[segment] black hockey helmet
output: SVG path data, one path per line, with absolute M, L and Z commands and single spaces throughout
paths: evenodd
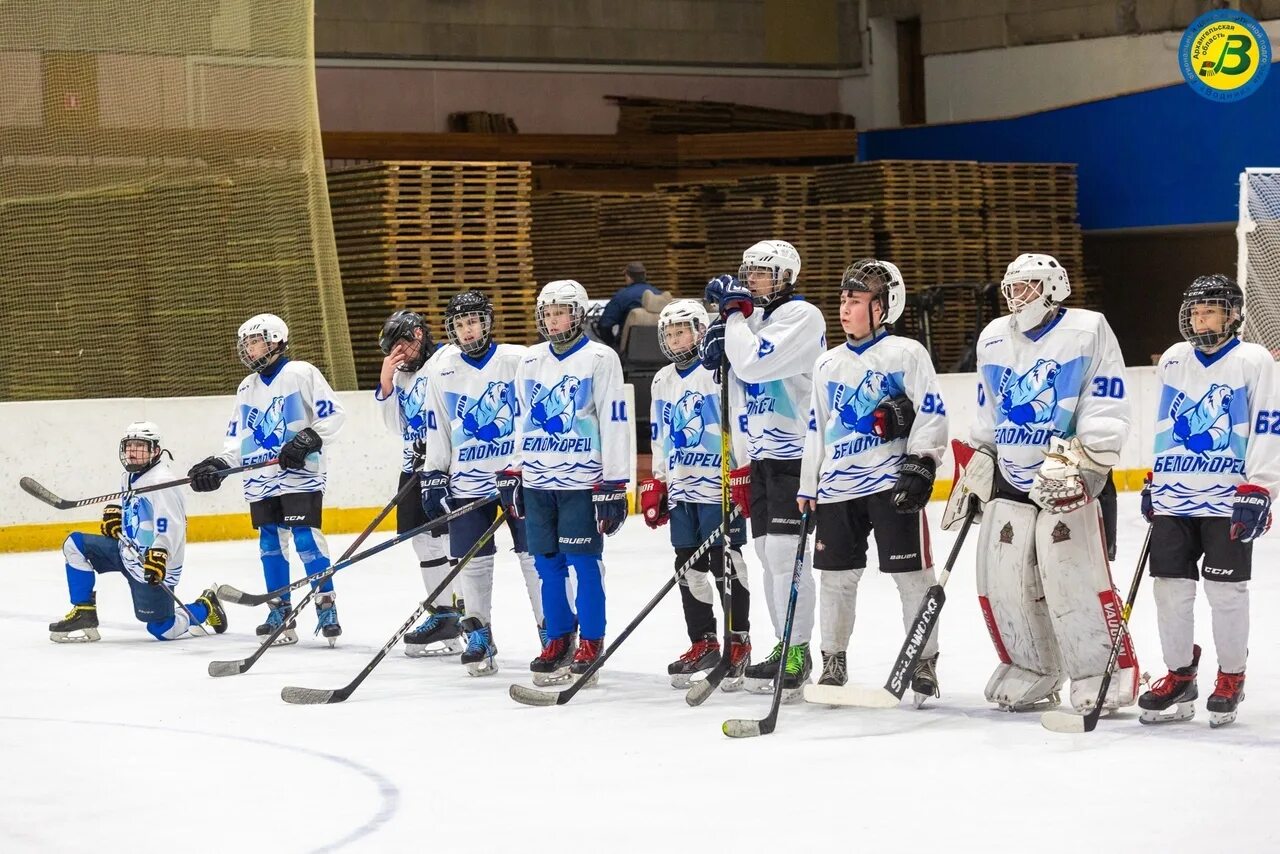
M 415 331 L 420 329 L 422 333 L 421 344 L 415 357 L 400 366 L 399 371 L 414 372 L 420 369 L 434 349 L 428 325 L 421 315 L 409 310 L 398 310 L 385 321 L 380 337 L 380 347 L 384 355 L 389 355 L 396 344 L 401 340 L 412 341 L 416 340 Z
M 1244 318 L 1244 293 L 1234 280 L 1222 274 L 1213 274 L 1196 278 L 1184 292 L 1179 312 L 1179 329 L 1185 340 L 1198 350 L 1212 352 L 1238 334 Z M 1198 305 L 1216 306 L 1223 309 L 1226 319 L 1223 328 L 1218 331 L 1196 332 L 1192 319 L 1192 308 Z
M 445 311 L 444 324 L 448 340 L 466 354 L 472 356 L 478 356 L 486 351 L 490 345 L 494 313 L 491 302 L 483 292 L 476 290 L 469 290 L 453 295 Z M 455 323 L 458 319 L 477 316 L 482 324 L 482 331 L 479 337 L 464 343 L 459 338 Z

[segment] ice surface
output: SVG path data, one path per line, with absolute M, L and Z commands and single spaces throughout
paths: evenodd
M 1075 852 L 1153 843 L 1168 851 L 1266 851 L 1280 848 L 1268 811 L 1280 795 L 1280 665 L 1274 628 L 1280 535 L 1274 532 L 1256 545 L 1249 695 L 1235 724 L 1211 733 L 1203 706 L 1216 670 L 1206 602 L 1197 599 L 1197 640 L 1204 648 L 1198 717 L 1188 724 L 1143 728 L 1133 710 L 1102 720 L 1094 734 L 1062 735 L 1044 731 L 1036 714 L 997 713 L 981 696 L 995 659 L 973 595 L 973 535 L 951 580 L 941 627 L 940 698 L 919 711 L 785 706 L 773 735 L 740 742 L 720 733 L 725 718 L 764 716 L 769 697 L 718 693 L 696 709 L 668 685 L 664 667 L 688 646 L 675 590 L 609 662 L 598 685 L 561 707 L 525 708 L 506 696 L 511 681 L 530 684 L 527 663 L 539 649 L 518 566 L 508 551 L 499 555 L 494 614 L 501 672 L 475 679 L 451 659 L 410 659 L 395 649 L 346 703 L 296 708 L 279 700 L 282 685 L 337 689 L 350 680 L 414 609 L 424 592 L 415 557 L 406 543 L 336 577 L 343 636 L 334 650 L 315 636 L 311 609 L 299 618 L 299 645 L 270 650 L 248 674 L 214 679 L 205 674 L 209 660 L 247 657 L 265 610 L 228 606 L 232 629 L 222 636 L 159 643 L 134 620 L 124 579 L 109 575 L 98 581 L 101 643 L 53 645 L 45 628 L 69 608 L 58 552 L 0 555 L 0 849 L 6 852 L 415 851 L 462 847 L 469 851 L 802 851 L 806 850 Z M 610 635 L 616 635 L 662 584 L 672 563 L 667 530 L 652 532 L 634 516 L 606 546 Z M 881 685 L 903 637 L 896 587 L 871 570 L 864 576 L 849 663 L 852 681 Z M 190 545 L 180 591 L 185 602 L 216 581 L 260 591 L 262 580 L 254 541 Z M 1135 494 L 1122 494 L 1117 587 L 1126 592 L 1143 532 Z M 1149 583 L 1140 594 L 1132 620 L 1143 670 L 1163 675 Z M 766 655 L 773 639 L 763 602 L 752 607 L 756 656 Z M 944 559 L 952 539 L 935 528 L 941 507 L 932 506 L 935 557 Z M 352 538 L 334 536 L 329 547 L 337 555 Z M 756 591 L 759 568 L 748 549 Z

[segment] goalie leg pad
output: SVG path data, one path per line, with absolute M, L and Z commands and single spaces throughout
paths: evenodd
M 1049 617 L 1037 567 L 1035 534 L 1038 511 L 1034 506 L 1005 499 L 994 499 L 986 505 L 977 551 L 977 590 L 987 626 L 1001 661 L 986 686 L 986 699 L 1002 707 L 1016 710 L 1029 708 L 1051 696 L 1062 683 L 1060 654 Z
M 1035 526 L 1036 559 L 1049 615 L 1061 653 L 1064 672 L 1072 680 L 1071 703 L 1077 711 L 1088 712 L 1095 704 L 1116 632 L 1122 631 L 1122 603 L 1115 591 L 1106 557 L 1106 546 L 1098 502 L 1090 502 L 1066 513 L 1040 513 Z M 1136 702 L 1137 663 L 1127 631 L 1123 638 L 1104 708 L 1113 709 Z

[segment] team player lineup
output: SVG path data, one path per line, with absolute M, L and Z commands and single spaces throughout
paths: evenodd
M 671 364 L 652 380 L 652 474 L 638 485 L 640 517 L 652 529 L 667 526 L 679 596 L 690 645 L 665 674 L 694 706 L 717 688 L 773 695 L 767 727 L 724 727 L 728 735 L 772 732 L 780 703 L 884 706 L 884 694 L 849 682 L 849 645 L 869 554 L 896 585 L 910 656 L 904 678 L 921 710 L 945 703 L 943 645 L 935 610 L 923 633 L 915 630 L 956 557 L 936 572 L 925 508 L 948 440 L 957 466 L 940 526 L 963 537 L 976 526 L 976 592 L 994 652 L 984 695 L 995 709 L 1039 713 L 1063 703 L 1085 719 L 1137 705 L 1142 724 L 1186 723 L 1195 715 L 1199 658 L 1191 611 L 1200 580 L 1210 607 L 1218 672 L 1205 705 L 1213 728 L 1233 722 L 1245 697 L 1252 545 L 1271 525 L 1271 497 L 1280 484 L 1280 442 L 1271 422 L 1280 406 L 1273 361 L 1265 350 L 1238 338 L 1246 307 L 1240 287 L 1223 275 L 1197 277 L 1185 291 L 1177 323 L 1183 337 L 1161 357 L 1153 469 L 1141 497 L 1153 544 L 1136 571 L 1150 573 L 1165 675 L 1142 690 L 1137 649 L 1111 572 L 1116 536 L 1104 505 L 1121 447 L 1136 417 L 1116 339 L 1102 314 L 1068 306 L 1070 275 L 1052 256 L 1031 253 L 1012 260 L 1000 285 L 1008 312 L 978 335 L 977 416 L 970 425 L 951 422 L 928 354 L 919 343 L 894 334 L 907 287 L 891 259 L 864 259 L 851 264 L 841 281 L 841 342 L 826 342 L 822 313 L 803 298 L 801 256 L 790 243 L 772 238 L 745 249 L 739 271 L 710 280 L 703 300 L 673 301 L 659 317 L 659 345 Z M 276 314 L 255 315 L 236 334 L 237 351 L 249 374 L 239 387 L 222 449 L 178 477 L 166 466 L 160 426 L 132 423 L 120 441 L 124 501 L 104 507 L 100 535 L 71 534 L 63 548 L 71 613 L 48 628 L 54 642 L 100 640 L 94 575 L 120 571 L 128 580 L 136 616 L 158 641 L 225 630 L 246 598 L 266 604 L 259 649 L 296 644 L 301 608 L 314 601 L 316 635 L 331 647 L 342 637 L 333 578 L 346 567 L 408 539 L 426 589 L 422 624 L 399 631 L 340 697 L 345 699 L 402 636 L 406 656 L 459 662 L 466 677 L 489 678 L 499 673 L 493 590 L 518 570 L 531 612 L 498 616 L 500 632 L 537 634 L 542 650 L 527 666 L 535 689 L 511 690 L 514 700 L 534 705 L 561 703 L 598 684 L 608 658 L 647 614 L 610 613 L 605 589 L 607 542 L 627 521 L 634 432 L 617 355 L 585 334 L 589 297 L 578 281 L 559 280 L 542 287 L 535 310 L 542 343 L 527 348 L 494 341 L 494 307 L 482 289 L 460 291 L 448 303 L 439 347 L 421 315 L 399 310 L 383 325 L 383 369 L 372 395 L 386 425 L 402 442 L 397 494 L 345 555 L 333 562 L 322 529 L 329 442 L 345 424 L 343 407 L 317 368 L 288 356 L 289 328 Z M 210 588 L 188 604 L 178 595 L 186 533 L 184 486 L 211 492 L 242 465 L 250 519 L 258 534 L 265 594 Z M 763 597 L 775 643 L 751 645 L 750 599 Z M 356 549 L 392 509 L 398 518 L 394 542 Z M 742 554 L 748 535 L 763 572 L 753 590 Z M 516 560 L 500 557 L 491 537 L 499 524 L 509 530 Z M 306 576 L 290 582 L 290 546 Z M 296 609 L 290 592 L 310 588 Z

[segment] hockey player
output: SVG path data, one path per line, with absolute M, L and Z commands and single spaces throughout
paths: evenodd
M 898 589 L 905 628 L 909 631 L 927 589 L 936 582 L 924 509 L 931 496 L 936 466 L 945 448 L 948 427 L 945 409 L 929 354 L 917 341 L 892 334 L 890 327 L 902 314 L 907 294 L 900 270 L 891 263 L 867 258 L 850 265 L 842 279 L 840 320 L 848 341 L 819 358 L 814 368 L 812 402 L 798 500 L 799 508 L 816 513 L 814 565 L 819 572 L 823 672 L 818 684 L 841 686 L 847 682 L 846 652 L 854 623 L 858 584 L 866 566 L 869 535 L 874 531 L 881 571 L 892 575 Z M 936 669 L 938 636 L 935 630 L 926 644 L 910 681 L 919 706 L 925 697 L 939 695 Z
M 509 466 L 515 455 L 519 410 L 515 392 L 516 371 L 527 351 L 525 347 L 494 342 L 492 335 L 494 312 L 488 297 L 473 289 L 453 296 L 446 309 L 444 323 L 452 346 L 431 360 L 428 388 L 428 428 L 424 445 L 422 504 L 428 518 L 437 518 L 453 507 L 495 495 L 495 475 Z M 495 548 L 492 538 L 464 567 L 459 578 L 467 613 L 460 626 L 468 641 L 460 659 L 472 675 L 489 675 L 497 671 L 495 645 L 491 624 L 491 611 Z M 449 523 L 450 552 L 455 561 L 464 556 L 493 521 L 499 506 L 488 503 Z M 541 629 L 543 612 L 538 574 L 526 544 L 524 520 L 507 518 L 537 626 Z
M 757 555 L 765 568 L 763 592 L 776 636 L 782 636 L 802 523 L 796 502 L 812 386 L 811 375 L 815 360 L 825 349 L 825 322 L 819 310 L 794 293 L 802 261 L 792 244 L 779 240 L 763 240 L 744 251 L 738 279 L 722 276 L 709 287 L 707 297 L 719 303 L 721 318 L 710 327 L 702 345 L 703 365 L 718 370 L 723 356 L 744 387 L 750 465 L 732 471 L 735 504 L 750 508 L 751 530 Z M 783 679 L 789 697 L 795 696 L 810 674 L 812 663 L 809 648 L 816 594 L 807 556 L 801 578 L 790 646 Z M 782 644 L 780 639 L 768 658 L 745 669 L 747 689 L 759 692 L 769 692 L 780 667 Z
M 385 355 L 375 396 L 376 404 L 388 429 L 402 438 L 402 458 L 398 492 L 412 479 L 419 481 L 419 489 L 410 491 L 397 507 L 397 532 L 402 534 L 427 523 L 433 517 L 424 511 L 425 492 L 420 470 L 424 445 L 431 418 L 429 399 L 429 367 L 452 346 L 435 348 L 426 321 L 414 311 L 398 310 L 386 320 L 380 338 L 380 347 Z M 415 657 L 458 654 L 463 648 L 456 586 L 452 585 L 440 595 L 443 601 L 420 625 L 404 637 L 405 655 Z M 413 536 L 412 542 L 427 593 L 433 591 L 450 571 L 445 528 L 440 528 Z
M 516 371 L 516 398 L 521 417 L 521 436 L 514 465 L 500 474 L 498 483 L 507 512 L 525 519 L 528 542 L 540 578 L 547 640 L 540 655 L 529 665 L 536 684 L 545 685 L 563 678 L 567 667 L 575 677 L 586 672 L 603 650 L 606 625 L 602 537 L 617 533 L 627 516 L 627 486 L 631 449 L 631 428 L 624 401 L 621 365 L 614 350 L 586 338 L 582 329 L 589 299 L 581 283 L 560 279 L 544 286 L 537 299 L 537 326 L 546 341 L 530 348 Z M 576 603 L 582 638 L 575 648 L 575 618 L 566 589 L 570 568 L 577 579 Z
M 249 504 L 252 524 L 259 532 L 259 546 L 266 587 L 269 592 L 289 584 L 288 548 L 290 537 L 309 577 L 321 573 L 331 565 L 325 538 L 321 532 L 323 496 L 326 482 L 324 444 L 333 439 L 345 420 L 345 411 L 320 371 L 309 363 L 290 359 L 287 354 L 289 334 L 285 322 L 274 314 L 259 314 L 246 321 L 238 330 L 238 352 L 241 362 L 252 372 L 238 386 L 235 408 L 221 453 L 205 459 L 190 469 L 191 488 L 198 492 L 214 491 L 222 484 L 225 468 L 277 458 L 279 465 L 245 474 L 242 491 Z M 317 630 L 333 646 L 340 632 L 331 577 L 324 579 L 315 598 Z M 270 635 L 281 624 L 289 624 L 276 643 L 297 643 L 289 592 L 271 607 L 266 622 L 256 628 L 258 636 Z
M 698 546 L 714 534 L 721 525 L 721 465 L 720 382 L 698 360 L 698 348 L 710 320 L 701 302 L 687 299 L 669 303 L 659 315 L 658 340 L 661 351 L 673 363 L 659 370 L 652 381 L 651 439 L 653 476 L 641 483 L 640 502 L 646 525 L 655 529 L 670 522 L 676 569 L 686 564 Z M 681 577 L 680 591 L 691 647 L 667 668 L 674 688 L 688 688 L 692 674 L 712 669 L 722 659 L 713 606 L 716 597 L 707 574 L 710 570 L 722 595 L 724 590 L 724 548 L 722 539 Z M 727 691 L 739 685 L 750 656 L 748 574 L 740 551 L 746 540 L 744 520 L 739 515 L 729 525 L 729 557 L 734 567 L 729 658 L 732 666 L 721 684 Z M 738 427 L 742 400 L 737 381 L 731 378 L 731 469 L 746 463 L 745 433 Z
M 60 642 L 90 642 L 99 640 L 94 573 L 121 572 L 129 584 L 136 616 L 157 640 L 174 640 L 186 634 L 193 623 L 206 624 L 219 634 L 227 630 L 227 617 L 213 589 L 206 589 L 199 598 L 184 609 L 175 609 L 174 592 L 182 574 L 186 532 L 185 502 L 179 489 L 164 489 L 140 495 L 128 494 L 121 504 L 108 504 L 104 510 L 99 534 L 71 533 L 62 544 L 72 609 L 64 619 L 49 625 L 51 641 Z M 164 460 L 159 428 L 149 421 L 129 424 L 119 444 L 119 459 L 125 471 L 121 490 L 133 490 L 177 479 Z
M 1144 724 L 1193 718 L 1200 647 L 1194 644 L 1193 615 L 1197 579 L 1203 576 L 1219 666 L 1215 686 L 1207 704 L 1213 728 L 1233 721 L 1244 692 L 1249 626 L 1249 590 L 1252 542 L 1269 527 L 1271 496 L 1280 484 L 1280 408 L 1273 360 L 1265 348 L 1238 338 L 1244 315 L 1244 295 L 1237 284 L 1223 275 L 1197 277 L 1183 294 L 1178 325 L 1185 341 L 1171 346 L 1160 359 L 1157 370 L 1161 390 L 1157 408 L 1153 471 L 1142 496 L 1143 514 L 1152 525 L 1150 563 L 1162 651 L 1169 672 L 1138 699 Z
M 972 496 L 984 503 L 977 555 L 977 584 L 980 604 L 1000 661 L 985 689 L 988 700 L 1007 710 L 1025 710 L 1042 702 L 1055 703 L 1064 677 L 1071 679 L 1070 704 L 1081 713 L 1094 708 L 1115 632 L 1120 631 L 1120 604 L 1111 579 L 1097 501 L 1131 426 L 1123 363 L 1114 334 L 1102 314 L 1061 306 L 1071 292 L 1067 273 L 1053 257 L 1041 254 L 1023 254 L 1010 263 L 1000 285 L 1011 315 L 992 320 L 977 342 L 978 405 L 969 446 L 955 441 L 957 475 L 944 516 L 944 530 L 961 524 Z M 1138 670 L 1131 644 L 1126 635 L 1104 706 L 1105 711 L 1134 703 Z

